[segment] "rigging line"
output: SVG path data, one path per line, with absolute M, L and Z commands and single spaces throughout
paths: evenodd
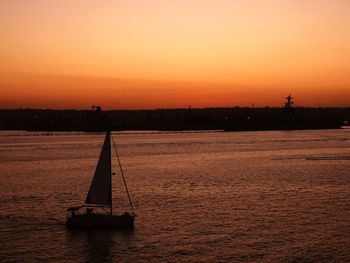
M 121 173 L 125 187 L 129 201 L 131 207 L 134 215 L 135 215 L 134 207 L 133 206 L 130 196 L 128 188 L 126 182 L 123 170 L 121 164 L 118 152 L 116 146 L 115 142 L 112 135 L 111 136 L 113 144 L 116 154 L 117 158 Z

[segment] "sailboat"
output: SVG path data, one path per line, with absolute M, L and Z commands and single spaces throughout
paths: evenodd
M 107 131 L 95 172 L 84 205 L 71 207 L 66 210 L 70 212 L 66 222 L 66 227 L 71 229 L 78 228 L 116 228 L 129 229 L 133 228 L 136 215 L 134 209 L 126 182 L 116 146 L 112 138 L 113 145 L 115 150 L 119 166 L 128 198 L 133 213 L 124 212 L 126 213 L 118 215 L 113 214 L 112 195 L 112 176 L 115 173 L 112 173 L 111 157 L 111 135 L 110 131 Z

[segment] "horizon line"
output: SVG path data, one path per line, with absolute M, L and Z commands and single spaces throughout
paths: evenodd
M 270 105 L 262 106 L 219 106 L 197 107 L 191 107 L 189 104 L 189 107 L 171 107 L 149 108 L 139 108 L 141 109 L 133 108 L 128 108 L 130 109 L 124 108 L 104 109 L 102 107 L 102 112 L 113 111 L 143 111 L 166 110 L 190 110 L 188 109 L 194 110 L 217 109 L 268 109 L 266 108 L 275 109 L 283 109 L 283 105 L 279 107 L 280 106 L 268 106 Z M 96 111 L 91 108 L 83 108 L 85 109 L 77 108 L 39 108 L 23 107 L 18 108 L 0 108 L 0 111 L 28 110 L 61 111 Z M 295 106 L 294 109 L 349 109 L 350 105 L 348 106 Z M 100 106 L 99 104 L 95 106 Z

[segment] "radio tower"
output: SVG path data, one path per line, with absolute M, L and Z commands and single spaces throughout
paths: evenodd
M 285 102 L 284 109 L 284 115 L 286 119 L 291 119 L 295 117 L 295 110 L 294 106 L 293 97 L 290 95 L 289 94 L 286 98 L 287 101 Z

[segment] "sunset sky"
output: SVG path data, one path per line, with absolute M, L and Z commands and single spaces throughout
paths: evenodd
M 145 0 L 106 0 L 102 1 L 82 0 L 1 0 L 0 8 L 0 108 L 69 108 L 84 109 L 96 104 L 108 109 L 122 109 L 192 107 L 250 106 L 253 102 L 256 106 L 281 106 L 288 93 L 294 95 L 296 104 L 300 106 L 350 106 L 350 0 Z

